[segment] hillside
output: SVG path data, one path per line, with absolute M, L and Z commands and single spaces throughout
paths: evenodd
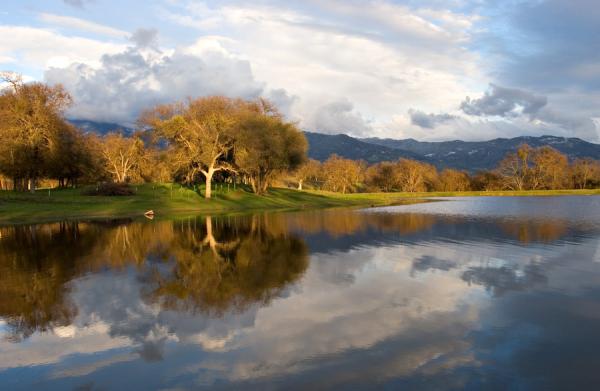
M 326 160 L 330 155 L 335 154 L 347 158 L 357 160 L 364 160 L 371 163 L 397 160 L 401 158 L 409 158 L 419 160 L 428 160 L 423 155 L 411 152 L 363 141 L 343 134 L 333 135 L 329 135 L 318 133 L 304 132 L 309 144 L 309 150 L 308 154 L 310 158 L 322 161 Z
M 567 138 L 551 136 L 532 137 L 524 136 L 510 139 L 500 138 L 488 141 L 472 142 L 459 141 L 429 142 L 420 142 L 413 139 L 398 140 L 373 138 L 361 139 L 361 141 L 388 148 L 395 148 L 399 150 L 412 152 L 427 159 L 439 167 L 449 167 L 474 171 L 481 169 L 490 169 L 495 167 L 507 153 L 515 150 L 521 145 L 526 143 L 533 147 L 538 147 L 548 145 L 567 155 L 571 159 L 586 157 L 600 159 L 600 145 L 587 142 L 578 138 Z

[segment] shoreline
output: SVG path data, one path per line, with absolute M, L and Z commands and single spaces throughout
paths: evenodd
M 132 187 L 136 189 L 136 194 L 132 196 L 87 196 L 81 194 L 83 188 L 75 189 L 48 189 L 38 190 L 35 194 L 6 191 L 0 191 L 0 225 L 36 224 L 70 220 L 100 220 L 126 218 L 141 218 L 147 210 L 154 210 L 156 219 L 204 215 L 242 214 L 275 211 L 292 211 L 344 207 L 367 207 L 399 205 L 426 202 L 431 198 L 446 197 L 513 196 L 547 196 L 600 195 L 600 189 L 574 190 L 498 191 L 489 191 L 409 193 L 359 193 L 345 194 L 311 190 L 305 191 L 282 188 L 271 188 L 268 195 L 258 196 L 243 189 L 215 191 L 211 200 L 204 199 L 202 195 L 195 191 L 175 184 L 144 184 Z

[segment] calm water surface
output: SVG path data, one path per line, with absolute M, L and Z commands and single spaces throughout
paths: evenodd
M 202 218 L 174 221 L 126 221 L 80 222 L 0 228 L 0 389 L 87 390 L 288 389 L 513 389 L 517 390 L 600 389 L 600 197 L 590 197 L 460 198 L 424 204 L 359 210 L 336 210 L 237 217 Z

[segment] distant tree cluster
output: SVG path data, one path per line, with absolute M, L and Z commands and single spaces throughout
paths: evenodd
M 513 190 L 564 189 L 571 188 L 594 188 L 600 186 L 600 161 L 589 158 L 576 160 L 569 162 L 568 157 L 550 146 L 544 146 L 537 148 L 533 148 L 524 143 L 515 153 L 509 153 L 501 162 L 495 172 L 502 188 Z
M 522 144 L 516 152 L 508 154 L 494 170 L 478 172 L 474 174 L 449 168 L 439 171 L 433 165 L 415 160 L 403 159 L 393 162 L 381 162 L 368 166 L 365 162 L 345 159 L 333 154 L 327 161 L 321 163 L 310 159 L 296 171 L 293 177 L 299 189 L 306 187 L 344 193 L 349 192 L 418 192 L 441 191 L 445 192 L 505 190 L 530 190 L 583 189 L 600 187 L 600 161 L 588 158 L 569 161 L 567 156 L 548 146 L 534 148 Z

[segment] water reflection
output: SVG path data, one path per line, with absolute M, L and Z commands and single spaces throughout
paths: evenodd
M 263 215 L 241 218 L 216 220 L 215 225 L 212 218 L 173 223 L 146 224 L 117 221 L 82 223 L 76 222 L 0 228 L 2 239 L 0 243 L 0 295 L 10 300 L 0 300 L 0 314 L 11 333 L 6 337 L 17 342 L 37 331 L 48 331 L 55 327 L 69 325 L 78 311 L 69 298 L 71 288 L 69 282 L 83 275 L 108 270 L 121 270 L 133 266 L 144 284 L 144 298 L 167 309 L 221 313 L 233 309 L 240 311 L 254 303 L 266 304 L 280 293 L 285 286 L 301 277 L 308 265 L 308 251 L 303 241 L 297 237 L 283 234 L 280 230 L 270 231 Z
M 271 231 L 264 218 L 254 216 L 249 219 L 238 220 L 232 226 L 231 221 L 216 220 L 217 224 L 213 227 L 213 218 L 207 218 L 204 225 L 198 229 L 192 229 L 189 224 L 176 227 L 174 238 L 170 241 L 169 252 L 175 261 L 174 267 L 162 273 L 160 268 L 154 268 L 147 280 L 147 297 L 152 301 L 160 304 L 162 308 L 177 310 L 213 312 L 219 314 L 232 309 L 242 311 L 254 303 L 268 304 L 271 299 L 280 295 L 283 288 L 301 277 L 308 265 L 308 252 L 303 240 L 277 231 Z
M 593 367 L 600 359 L 588 346 L 600 340 L 597 330 L 597 287 L 600 282 L 600 228 L 595 221 L 597 211 L 588 206 L 588 218 L 488 215 L 451 213 L 453 206 L 434 202 L 424 214 L 423 205 L 363 211 L 339 210 L 147 222 L 129 221 L 77 222 L 0 228 L 0 389 L 69 389 L 79 387 L 110 389 L 215 388 L 237 389 L 390 388 L 415 389 L 547 388 L 577 380 L 582 387 L 597 379 Z M 572 356 L 578 367 L 552 354 L 552 348 L 582 353 L 587 363 Z M 578 327 L 582 337 L 561 337 L 562 332 L 576 333 Z M 585 206 L 566 199 L 563 208 Z

